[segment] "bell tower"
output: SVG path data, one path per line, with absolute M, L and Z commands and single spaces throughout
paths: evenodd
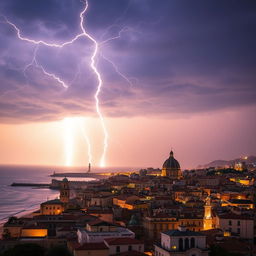
M 204 230 L 208 230 L 213 228 L 213 224 L 212 211 L 211 200 L 209 196 L 206 199 L 206 203 L 204 207 L 205 211 L 204 212 L 204 221 L 203 219 L 204 226 Z
M 61 184 L 60 193 L 60 201 L 64 203 L 68 203 L 69 202 L 70 194 L 69 183 L 67 178 L 66 177 L 62 180 Z

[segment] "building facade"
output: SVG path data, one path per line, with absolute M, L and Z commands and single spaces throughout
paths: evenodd
M 155 249 L 155 256 L 208 256 L 208 250 L 206 246 L 206 236 L 198 232 L 189 231 L 184 227 L 179 226 L 178 230 L 171 230 L 161 233 L 161 244 L 154 245 Z

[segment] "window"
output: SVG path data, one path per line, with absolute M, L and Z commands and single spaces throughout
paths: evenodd
M 132 245 L 129 245 L 128 247 L 128 251 L 132 251 Z
M 139 251 L 141 251 L 141 246 L 139 246 Z
M 229 221 L 229 225 L 231 226 L 232 225 L 232 221 L 230 219 Z
M 191 248 L 194 248 L 195 246 L 195 238 L 192 237 L 190 241 Z
M 116 246 L 116 253 L 119 253 L 120 251 L 120 246 Z
M 237 221 L 237 226 L 240 226 L 240 221 Z
M 183 239 L 181 238 L 179 238 L 179 250 L 182 251 L 183 249 Z
M 240 234 L 240 228 L 238 228 L 237 231 L 238 234 Z
M 185 250 L 189 249 L 189 239 L 187 238 L 185 238 Z

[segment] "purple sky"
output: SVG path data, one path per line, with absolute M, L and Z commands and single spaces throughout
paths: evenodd
M 99 43 L 116 36 L 120 37 L 100 45 L 97 61 L 97 66 L 103 78 L 103 86 L 100 95 L 100 106 L 105 118 L 113 120 L 121 127 L 121 119 L 133 126 L 135 120 L 144 120 L 143 128 L 151 130 L 151 140 L 172 140 L 162 147 L 158 145 L 159 153 L 151 165 L 160 165 L 162 160 L 167 155 L 171 146 L 176 146 L 183 158 L 184 166 L 190 166 L 218 158 L 236 157 L 240 154 L 256 154 L 254 135 L 255 131 L 256 75 L 256 34 L 256 3 L 252 1 L 207 1 L 163 0 L 159 1 L 147 0 L 93 0 L 89 1 L 89 7 L 85 17 L 85 26 L 88 31 Z M 77 40 L 74 44 L 58 49 L 40 45 L 37 51 L 37 63 L 28 67 L 24 73 L 24 69 L 33 59 L 35 45 L 19 40 L 13 27 L 5 23 L 4 16 L 19 27 L 24 37 L 60 43 L 69 40 L 79 33 L 79 14 L 84 6 L 80 0 L 22 0 L 3 0 L 0 4 L 0 80 L 0 120 L 2 124 L 32 123 L 57 121 L 72 116 L 96 117 L 94 97 L 97 84 L 96 78 L 90 67 L 90 57 L 93 50 L 92 42 L 84 38 Z M 215 145 L 214 136 L 225 144 L 221 155 L 207 153 L 205 157 L 191 161 L 187 155 L 186 144 L 182 141 L 184 137 L 196 135 L 199 145 L 198 154 L 205 154 L 203 144 Z M 170 130 L 162 132 L 161 125 L 156 135 L 148 126 L 146 119 L 154 121 L 154 127 L 158 120 L 165 121 Z M 124 157 L 121 164 L 113 158 L 116 148 L 110 141 L 108 156 L 112 164 L 129 165 L 130 159 Z M 70 87 L 66 90 L 55 80 L 44 74 L 40 66 L 44 67 L 47 72 L 56 74 Z M 201 132 L 191 134 L 183 127 L 178 131 L 172 124 L 188 125 Z M 135 132 L 126 128 L 122 130 L 122 136 L 118 139 L 127 144 L 126 136 L 131 136 Z M 148 139 L 142 134 L 138 150 L 143 151 Z M 248 143 L 238 151 L 237 139 Z M 233 119 L 229 122 L 226 117 L 227 113 L 237 116 L 238 120 Z M 208 126 L 220 121 L 225 123 L 213 129 Z M 187 147 L 195 147 L 194 141 L 188 141 Z M 211 129 L 211 135 L 204 132 L 204 124 L 206 129 Z M 0 163 L 11 162 L 2 157 Z M 140 165 L 138 158 L 132 165 Z M 151 155 L 153 150 L 141 153 Z M 207 124 L 203 122 L 205 115 L 208 119 Z M 109 132 L 114 129 L 109 123 Z M 121 75 L 115 69 L 112 63 L 116 66 Z M 168 136 L 175 133 L 175 138 Z M 145 159 L 141 164 L 146 165 Z M 3 128 L 6 134 L 8 129 Z

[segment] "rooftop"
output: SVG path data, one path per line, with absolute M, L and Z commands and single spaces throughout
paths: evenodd
M 71 247 L 75 250 L 108 250 L 108 247 L 104 244 L 106 243 L 100 242 L 102 243 L 86 243 L 82 245 L 76 242 L 72 242 L 71 245 Z
M 122 245 L 137 244 L 142 244 L 144 243 L 136 239 L 130 238 L 107 238 L 105 239 L 104 239 L 108 245 Z
M 245 200 L 241 199 L 233 199 L 229 200 L 230 203 L 239 204 L 251 204 L 254 203 L 250 200 L 243 199 Z
M 61 204 L 61 205 L 64 203 L 59 200 L 61 199 L 52 199 L 54 200 L 49 200 L 45 202 L 44 202 L 40 205 L 49 204 Z
M 191 231 L 187 230 L 186 231 L 174 230 L 169 230 L 161 233 L 171 236 L 205 236 L 202 233 L 198 232 Z

